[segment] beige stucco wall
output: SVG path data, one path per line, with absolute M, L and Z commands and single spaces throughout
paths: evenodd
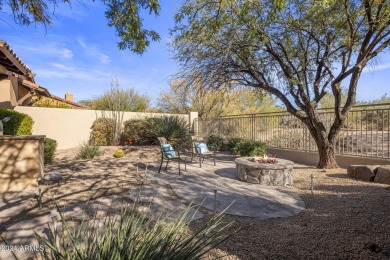
M 22 96 L 20 95 L 24 95 L 23 96 L 29 91 L 20 88 L 19 85 L 18 80 L 19 82 L 18 78 L 14 77 L 11 77 L 10 84 L 11 82 L 10 90 L 11 88 L 10 97 L 10 98 L 12 106 L 16 106 L 18 105 L 18 101 Z M 20 93 L 24 91 L 24 93 Z
M 10 101 L 11 97 L 11 83 L 9 79 L 2 79 L 4 80 L 0 80 L 0 108 L 11 108 L 12 106 Z
M 43 152 L 44 136 L 0 136 L 0 193 L 22 191 L 26 188 L 34 184 L 37 184 L 37 179 L 39 176 L 43 176 Z
M 0 108 L 11 108 L 17 105 L 18 94 L 18 79 L 15 77 L 11 77 L 11 80 L 6 78 L 7 79 L 1 79 L 0 82 Z
M 33 132 L 34 135 L 46 135 L 47 137 L 55 139 L 58 143 L 58 149 L 65 149 L 79 146 L 83 142 L 89 139 L 92 124 L 95 119 L 102 116 L 102 111 L 91 110 L 69 109 L 52 108 L 30 107 L 17 106 L 14 110 L 29 115 L 34 119 Z M 123 122 L 130 119 L 142 119 L 148 117 L 155 117 L 169 114 L 151 113 L 124 112 Z M 185 114 L 181 114 L 179 115 L 189 121 L 189 116 Z M 105 114 L 107 117 L 111 114 L 106 110 Z

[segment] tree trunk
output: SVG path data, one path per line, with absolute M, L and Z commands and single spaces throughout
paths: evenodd
M 338 167 L 338 166 L 335 155 L 335 145 L 330 142 L 327 140 L 319 140 L 318 139 L 317 144 L 319 155 L 319 162 L 317 166 L 317 168 L 324 169 L 333 169 Z
M 304 122 L 308 128 L 311 135 L 316 143 L 318 150 L 319 156 L 319 160 L 317 168 L 324 169 L 331 169 L 338 168 L 338 166 L 335 155 L 336 137 L 341 127 L 342 123 L 337 124 L 340 126 L 335 128 L 336 130 L 329 134 L 324 125 L 317 117 L 313 117 L 312 119 L 308 119 Z

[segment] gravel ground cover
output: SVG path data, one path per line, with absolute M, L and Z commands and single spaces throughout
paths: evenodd
M 338 169 L 323 171 L 312 167 L 297 165 L 294 169 L 294 184 L 292 189 L 301 196 L 306 205 L 306 209 L 297 215 L 286 218 L 279 218 L 261 221 L 256 219 L 228 216 L 224 220 L 236 222 L 233 227 L 239 227 L 244 229 L 220 247 L 217 256 L 226 253 L 228 259 L 390 259 L 390 187 L 387 185 L 365 182 L 348 178 L 345 169 Z M 312 173 L 314 178 L 314 191 L 312 196 L 310 186 Z M 199 220 L 195 225 L 200 225 L 203 220 Z
M 294 184 L 291 188 L 305 201 L 306 209 L 297 215 L 286 218 L 279 218 L 264 220 L 226 215 L 225 221 L 234 223 L 230 231 L 238 228 L 242 230 L 210 253 L 206 258 L 223 257 L 227 259 L 390 259 L 390 187 L 387 185 L 365 182 L 348 178 L 345 169 L 339 169 L 323 171 L 312 167 L 297 164 L 294 169 Z M 6 230 L 7 226 L 24 219 L 38 217 L 48 214 L 54 209 L 53 198 L 61 206 L 88 200 L 120 194 L 130 187 L 137 187 L 145 182 L 143 175 L 158 168 L 160 152 L 158 147 L 154 146 L 127 148 L 125 157 L 117 159 L 112 156 L 117 147 L 106 147 L 101 156 L 91 160 L 76 159 L 77 149 L 70 149 L 58 152 L 53 163 L 45 167 L 45 171 L 60 171 L 66 181 L 60 186 L 48 186 L 44 188 L 43 199 L 44 203 L 42 209 L 38 209 L 35 203 L 29 203 L 26 211 L 4 223 L 0 224 L 0 233 Z M 212 217 L 211 212 L 203 211 L 205 218 L 191 222 L 190 228 L 194 231 Z M 310 186 L 312 173 L 314 178 L 314 193 L 312 196 Z M 235 157 L 219 154 L 217 159 L 232 159 Z M 144 172 L 147 164 L 150 171 Z M 139 168 L 137 173 L 137 161 Z

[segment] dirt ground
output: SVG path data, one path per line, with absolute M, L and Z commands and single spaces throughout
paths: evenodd
M 291 189 L 301 196 L 307 208 L 297 215 L 286 218 L 279 218 L 264 220 L 226 215 L 224 221 L 235 223 L 227 232 L 238 228 L 242 230 L 211 252 L 206 258 L 221 257 L 228 259 L 390 259 L 390 187 L 387 185 L 372 183 L 351 179 L 347 175 L 345 169 L 339 169 L 323 171 L 312 167 L 297 164 L 294 169 L 294 184 Z M 8 225 L 26 218 L 36 217 L 49 212 L 54 209 L 54 198 L 60 206 L 121 193 L 130 187 L 145 183 L 144 174 L 158 170 L 158 165 L 160 158 L 160 152 L 158 146 L 144 146 L 126 148 L 126 155 L 122 158 L 114 158 L 113 155 L 117 147 L 105 147 L 101 155 L 91 160 L 77 159 L 77 149 L 70 149 L 57 152 L 56 157 L 53 163 L 45 166 L 45 171 L 61 171 L 65 181 L 59 186 L 54 185 L 45 187 L 43 191 L 43 209 L 38 209 L 35 203 L 25 212 L 11 221 L 0 224 L 0 232 Z M 195 230 L 206 222 L 212 215 L 204 210 L 205 218 L 193 221 L 190 225 L 191 229 Z M 310 187 L 311 173 L 314 177 L 314 193 L 312 196 Z M 216 160 L 233 158 L 219 153 Z M 147 165 L 149 170 L 144 172 Z

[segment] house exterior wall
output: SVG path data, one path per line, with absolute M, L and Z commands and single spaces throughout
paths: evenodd
M 19 85 L 19 82 L 17 77 L 9 77 L 4 79 L 0 80 L 0 108 L 12 108 L 16 106 L 18 106 L 18 100 L 24 96 L 29 93 L 29 91 Z
M 11 85 L 11 89 L 10 98 L 12 106 L 17 106 L 18 104 L 18 100 L 19 100 L 21 96 L 19 82 L 18 83 L 18 78 L 14 77 L 11 77 L 10 80 Z
M 54 139 L 58 142 L 58 149 L 65 149 L 79 146 L 80 144 L 89 139 L 91 130 L 92 123 L 98 118 L 102 116 L 103 111 L 93 110 L 68 109 L 36 107 L 31 107 L 17 106 L 13 110 L 30 115 L 34 121 L 33 129 L 32 131 L 33 135 L 46 135 L 46 137 Z M 156 117 L 171 114 L 150 113 L 124 112 L 123 122 L 130 119 L 142 119 L 150 117 Z M 181 114 L 177 116 L 180 116 L 189 122 L 189 115 L 185 114 Z M 110 111 L 105 111 L 106 118 L 110 115 Z
M 11 81 L 8 79 L 2 79 L 4 80 L 0 80 L 0 108 L 12 108 L 11 97 Z

